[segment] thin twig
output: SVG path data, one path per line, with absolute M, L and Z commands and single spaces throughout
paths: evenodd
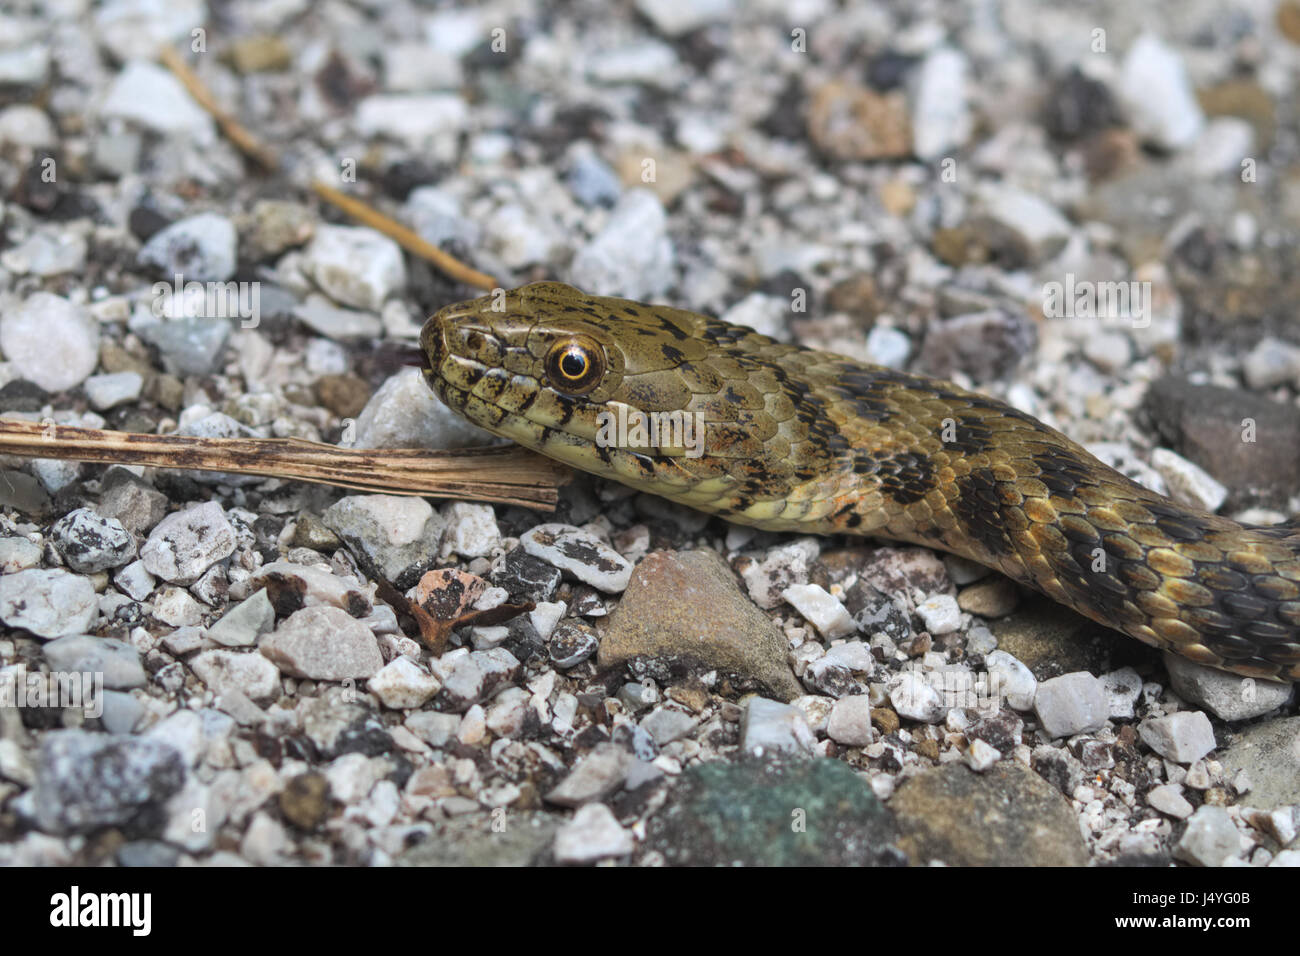
M 261 142 L 230 113 L 220 106 L 212 93 L 171 46 L 163 46 L 160 51 L 160 59 L 177 77 L 191 95 L 216 121 L 225 135 L 244 153 L 268 171 L 278 169 L 279 159 L 275 151 Z
M 229 472 L 312 482 L 365 491 L 445 497 L 513 504 L 538 510 L 553 510 L 558 498 L 557 488 L 571 475 L 564 466 L 514 446 L 442 451 L 414 449 L 351 449 L 297 439 L 203 438 L 188 436 L 118 432 L 0 418 L 0 453 L 27 457 L 146 465 L 165 468 Z
M 499 287 L 495 278 L 466 265 L 422 238 L 416 233 L 363 202 L 317 180 L 313 182 L 312 188 L 319 196 L 368 226 L 388 236 L 410 252 L 429 261 L 451 278 L 475 287 L 491 290 Z

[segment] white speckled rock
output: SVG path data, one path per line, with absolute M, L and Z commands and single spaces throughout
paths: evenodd
M 384 706 L 394 710 L 419 708 L 436 694 L 442 688 L 438 679 L 422 669 L 417 663 L 406 657 L 399 656 L 384 666 L 367 681 L 367 690 L 376 695 Z
M 83 307 L 49 292 L 34 292 L 16 308 L 6 311 L 0 319 L 0 349 L 13 365 L 18 376 L 27 379 L 48 392 L 60 392 L 80 384 L 93 372 L 98 360 L 100 335 L 97 326 Z
M 1164 659 L 1174 690 L 1187 701 L 1205 708 L 1224 720 L 1237 721 L 1257 717 L 1289 702 L 1294 694 L 1294 683 L 1248 678 L 1204 666 L 1177 655 L 1166 653 Z
M 1214 750 L 1216 745 L 1212 726 L 1207 716 L 1202 711 L 1181 711 L 1168 715 L 1143 721 L 1138 728 L 1139 737 L 1157 753 L 1176 763 L 1191 764 Z
M 260 654 L 253 652 L 241 652 L 226 650 L 211 650 L 201 652 L 189 662 L 192 670 L 214 693 L 221 694 L 235 689 L 252 700 L 262 700 L 277 694 L 280 688 L 280 675 L 275 665 Z
M 826 638 L 832 640 L 844 637 L 854 632 L 855 626 L 852 618 L 840 600 L 817 584 L 799 584 L 786 588 L 782 593 L 783 598 L 787 601 Z
M 139 372 L 129 371 L 108 374 L 92 375 L 84 381 L 83 388 L 92 407 L 100 411 L 104 411 L 135 400 L 140 396 L 144 381 Z
M 1183 835 L 1175 846 L 1174 855 L 1179 859 L 1202 866 L 1222 866 L 1239 857 L 1243 847 L 1243 839 L 1226 808 L 1204 804 L 1191 816 Z
M 140 250 L 137 259 L 140 265 L 153 268 L 155 277 L 171 285 L 179 274 L 182 282 L 225 282 L 235 274 L 237 235 L 234 224 L 228 218 L 212 213 L 202 213 L 175 222 L 151 236 Z
M 81 635 L 68 635 L 49 642 L 42 649 L 52 671 L 75 672 L 90 672 L 102 674 L 104 686 L 111 689 L 122 690 L 144 686 L 147 678 L 135 646 L 122 640 Z
M 1109 702 L 1109 717 L 1116 719 L 1132 719 L 1135 715 L 1134 706 L 1142 691 L 1142 678 L 1132 667 L 1125 667 L 1101 676 L 1101 680 Z
M 909 670 L 898 675 L 890 682 L 889 697 L 891 704 L 900 717 L 927 723 L 936 723 L 944 719 L 949 709 L 939 690 L 924 678 L 922 674 Z
M 393 375 L 380 386 L 357 418 L 355 425 L 355 448 L 419 448 L 444 449 L 493 444 L 496 440 L 494 436 L 459 417 L 438 400 L 424 379 L 420 369 L 408 368 Z
M 620 825 L 610 809 L 602 803 L 590 803 L 580 808 L 572 819 L 558 829 L 555 836 L 553 848 L 556 861 L 562 863 L 587 863 L 602 859 L 627 855 L 635 848 L 631 834 Z
M 938 47 L 928 54 L 917 69 L 912 112 L 913 152 L 923 161 L 938 159 L 965 143 L 971 132 L 972 122 L 968 101 L 967 83 L 969 64 L 964 54 L 950 47 Z
M 1189 145 L 1199 136 L 1204 126 L 1205 118 L 1180 55 L 1152 34 L 1142 34 L 1131 45 L 1124 59 L 1118 83 L 1118 93 L 1129 112 L 1132 127 L 1143 140 L 1161 148 L 1176 150 Z
M 314 279 L 329 296 L 339 303 L 374 312 L 380 311 L 386 299 L 406 283 L 406 273 L 401 251 L 394 241 L 369 228 L 323 225 L 318 227 L 312 240 L 303 253 L 303 271 Z
M 1095 731 L 1104 726 L 1109 714 L 1109 702 L 1105 689 L 1100 680 L 1090 673 L 1080 671 L 1053 678 L 1038 685 L 1034 700 L 1034 710 L 1045 732 L 1053 738 Z
M 383 667 L 383 659 L 374 635 L 366 626 L 338 607 L 307 607 L 293 613 L 270 634 L 260 640 L 260 652 L 283 672 L 292 676 L 335 681 L 351 678 L 371 678 Z
M 1186 819 L 1192 815 L 1194 808 L 1182 795 L 1182 787 L 1171 783 L 1151 788 L 1146 797 L 1148 805 L 1160 812 L 1178 819 Z
M 1168 449 L 1158 448 L 1151 453 L 1151 464 L 1165 480 L 1169 496 L 1182 504 L 1212 512 L 1217 511 L 1227 498 L 1228 489 L 1198 466 Z
M 443 548 L 464 558 L 484 557 L 490 554 L 493 548 L 499 545 L 501 537 L 493 508 L 488 505 L 459 502 L 454 502 L 447 507 L 445 514 L 447 525 L 443 541 Z
M 620 593 L 626 590 L 633 568 L 632 564 L 590 532 L 566 524 L 546 523 L 531 529 L 520 537 L 520 543 L 527 553 L 543 560 L 585 583 L 606 593 Z
M 946 634 L 957 630 L 960 626 L 962 613 L 956 599 L 949 594 L 939 594 L 931 597 L 917 606 L 917 612 L 926 628 L 934 635 Z
M 674 250 L 666 231 L 666 216 L 662 205 L 653 192 L 639 188 L 627 191 L 611 211 L 605 227 L 575 255 L 570 271 L 570 277 L 574 284 L 593 295 L 615 295 L 644 300 L 663 294 L 673 280 Z
M 212 119 L 190 96 L 171 72 L 161 66 L 145 60 L 132 60 L 126 64 L 111 84 L 100 111 L 102 117 L 124 119 L 165 135 L 180 135 L 203 145 L 215 141 L 215 129 Z
M 54 638 L 88 631 L 97 614 L 98 602 L 94 587 L 89 578 L 59 569 L 32 568 L 0 576 L 0 620 L 11 627 L 25 629 L 39 637 Z
M 91 573 L 121 566 L 133 558 L 136 552 L 135 539 L 116 519 L 102 517 L 89 508 L 77 508 L 58 520 L 51 529 L 51 536 L 60 554 L 69 568 L 80 573 Z
M 140 557 L 149 572 L 165 581 L 186 586 L 194 583 L 214 564 L 233 554 L 236 544 L 235 533 L 220 505 L 213 500 L 169 515 L 157 524 L 140 550 Z
M 747 702 L 741 725 L 741 750 L 747 754 L 760 755 L 774 751 L 790 753 L 804 753 L 811 752 L 817 741 L 808 725 L 801 710 L 793 706 L 765 698 L 751 697 Z
M 870 698 L 864 694 L 842 698 L 836 701 L 831 711 L 827 726 L 827 735 L 836 742 L 850 747 L 865 747 L 872 742 L 871 707 Z

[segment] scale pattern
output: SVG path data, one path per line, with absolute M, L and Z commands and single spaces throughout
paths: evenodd
M 1112 470 L 1065 436 L 1001 402 L 946 383 L 795 346 L 696 313 L 584 293 L 549 281 L 447 307 L 428 320 L 422 334 L 426 379 L 445 404 L 481 427 L 567 464 L 735 521 L 771 530 L 869 535 L 937 547 L 990 566 L 1098 622 L 1202 663 L 1249 677 L 1300 680 L 1300 533 L 1293 528 L 1253 528 L 1179 505 Z M 645 447 L 597 440 L 607 416 L 683 412 L 703 427 L 702 455 L 683 442 Z M 546 362 L 556 344 L 577 340 L 595 352 L 601 374 L 595 387 L 578 396 L 557 388 Z

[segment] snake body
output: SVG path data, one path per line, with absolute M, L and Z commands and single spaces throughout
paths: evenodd
M 876 536 L 942 549 L 991 567 L 1094 620 L 1203 664 L 1251 677 L 1300 681 L 1300 532 L 1290 528 L 1254 528 L 1178 504 L 1111 469 L 1062 434 L 1012 407 L 955 385 L 790 344 L 694 312 L 583 293 L 562 283 L 543 282 L 449 306 L 428 319 L 420 336 L 427 380 L 444 403 L 476 425 L 569 465 L 737 522 L 771 530 Z M 611 415 L 687 413 L 704 428 L 702 448 L 601 441 Z

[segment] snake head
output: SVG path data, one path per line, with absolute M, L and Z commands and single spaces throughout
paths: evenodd
M 611 468 L 644 476 L 659 471 L 656 462 L 690 453 L 703 454 L 706 427 L 703 414 L 696 417 L 691 445 L 657 434 L 653 447 L 634 447 L 636 442 L 609 441 L 608 425 L 636 421 L 636 414 L 691 415 L 699 388 L 692 386 L 691 365 L 704 359 L 707 346 L 700 340 L 697 314 L 613 298 L 590 296 L 564 283 L 540 282 L 445 307 L 427 320 L 421 335 L 426 380 L 445 404 L 480 427 L 583 469 L 608 473 Z

